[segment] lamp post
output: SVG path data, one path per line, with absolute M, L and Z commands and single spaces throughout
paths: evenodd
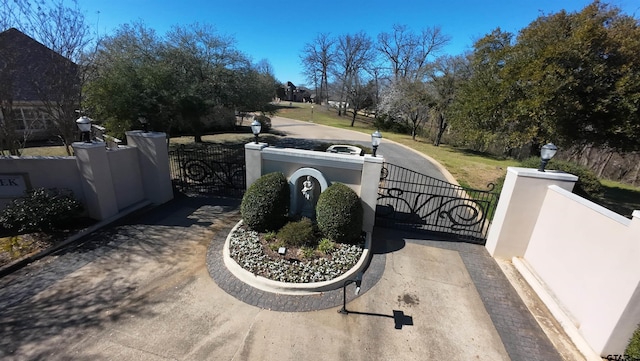
M 138 120 L 142 125 L 143 127 L 143 131 L 144 133 L 148 133 L 148 120 L 144 117 L 139 117 Z
M 346 308 L 346 286 L 352 283 L 356 283 L 355 293 L 356 297 L 359 294 L 362 282 L 363 272 L 358 272 L 355 277 L 355 279 L 346 280 L 343 285 L 343 306 L 338 312 L 342 314 L 348 314 L 349 312 Z
M 372 145 L 373 149 L 373 157 L 377 157 L 376 156 L 377 149 L 381 142 L 382 136 L 378 129 L 375 132 L 371 134 Z
M 254 119 L 252 123 L 251 124 L 251 130 L 255 137 L 255 144 L 258 144 L 258 135 L 260 134 L 261 128 L 261 124 L 254 116 Z
M 539 168 L 538 171 L 543 172 L 545 172 L 545 168 L 547 164 L 555 155 L 558 149 L 553 143 L 548 143 L 541 148 L 541 163 Z
M 91 143 L 91 138 L 90 134 L 91 130 L 91 119 L 86 116 L 82 116 L 76 120 L 76 123 L 78 127 L 82 134 L 82 139 L 83 139 L 85 143 Z

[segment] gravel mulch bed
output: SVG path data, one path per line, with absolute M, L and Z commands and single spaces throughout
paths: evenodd
M 231 258 L 247 271 L 272 280 L 283 282 L 303 283 L 327 281 L 335 278 L 343 274 L 354 266 L 359 260 L 363 253 L 364 241 L 357 245 L 336 243 L 336 247 L 326 255 L 309 259 L 294 258 L 301 253 L 294 249 L 287 249 L 288 256 L 282 256 L 269 249 L 268 243 L 264 241 L 259 233 L 241 226 L 231 235 L 229 247 Z

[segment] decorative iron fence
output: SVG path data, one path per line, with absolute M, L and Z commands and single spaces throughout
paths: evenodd
M 494 192 L 492 183 L 487 190 L 479 190 L 467 188 L 440 180 L 393 164 L 385 163 L 381 175 L 376 213 L 376 226 L 427 231 L 444 235 L 457 240 L 481 244 L 486 243 L 486 233 L 499 196 Z
M 187 146 L 181 145 L 169 151 L 172 179 L 174 184 L 180 191 L 187 192 L 206 193 L 230 197 L 242 197 L 246 186 L 246 176 L 244 144 L 196 144 Z

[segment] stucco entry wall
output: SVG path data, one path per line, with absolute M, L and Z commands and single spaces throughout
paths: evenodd
M 320 184 L 321 190 L 336 182 L 346 185 L 360 196 L 364 212 L 363 231 L 372 232 L 375 221 L 375 211 L 380 174 L 384 160 L 382 157 L 373 157 L 369 155 L 359 156 L 295 149 L 270 147 L 263 143 L 249 143 L 245 145 L 246 172 L 247 188 L 262 175 L 274 172 L 282 172 L 289 181 L 292 193 L 291 208 L 295 213 L 299 201 L 302 196 L 300 192 L 300 182 L 309 175 L 318 182 L 323 178 L 326 186 Z

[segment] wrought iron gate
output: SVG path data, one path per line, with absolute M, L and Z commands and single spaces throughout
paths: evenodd
M 466 188 L 437 179 L 393 164 L 385 163 L 381 175 L 376 212 L 376 226 L 427 231 L 440 234 L 458 240 L 481 244 L 486 243 L 486 233 L 499 196 L 493 192 L 493 184 L 489 185 L 489 189 L 485 191 Z
M 188 146 L 182 145 L 169 151 L 172 179 L 175 186 L 182 191 L 189 192 L 207 193 L 231 197 L 241 197 L 244 193 L 246 182 L 245 159 L 244 144 L 235 144 L 231 145 L 221 144 L 197 144 Z

